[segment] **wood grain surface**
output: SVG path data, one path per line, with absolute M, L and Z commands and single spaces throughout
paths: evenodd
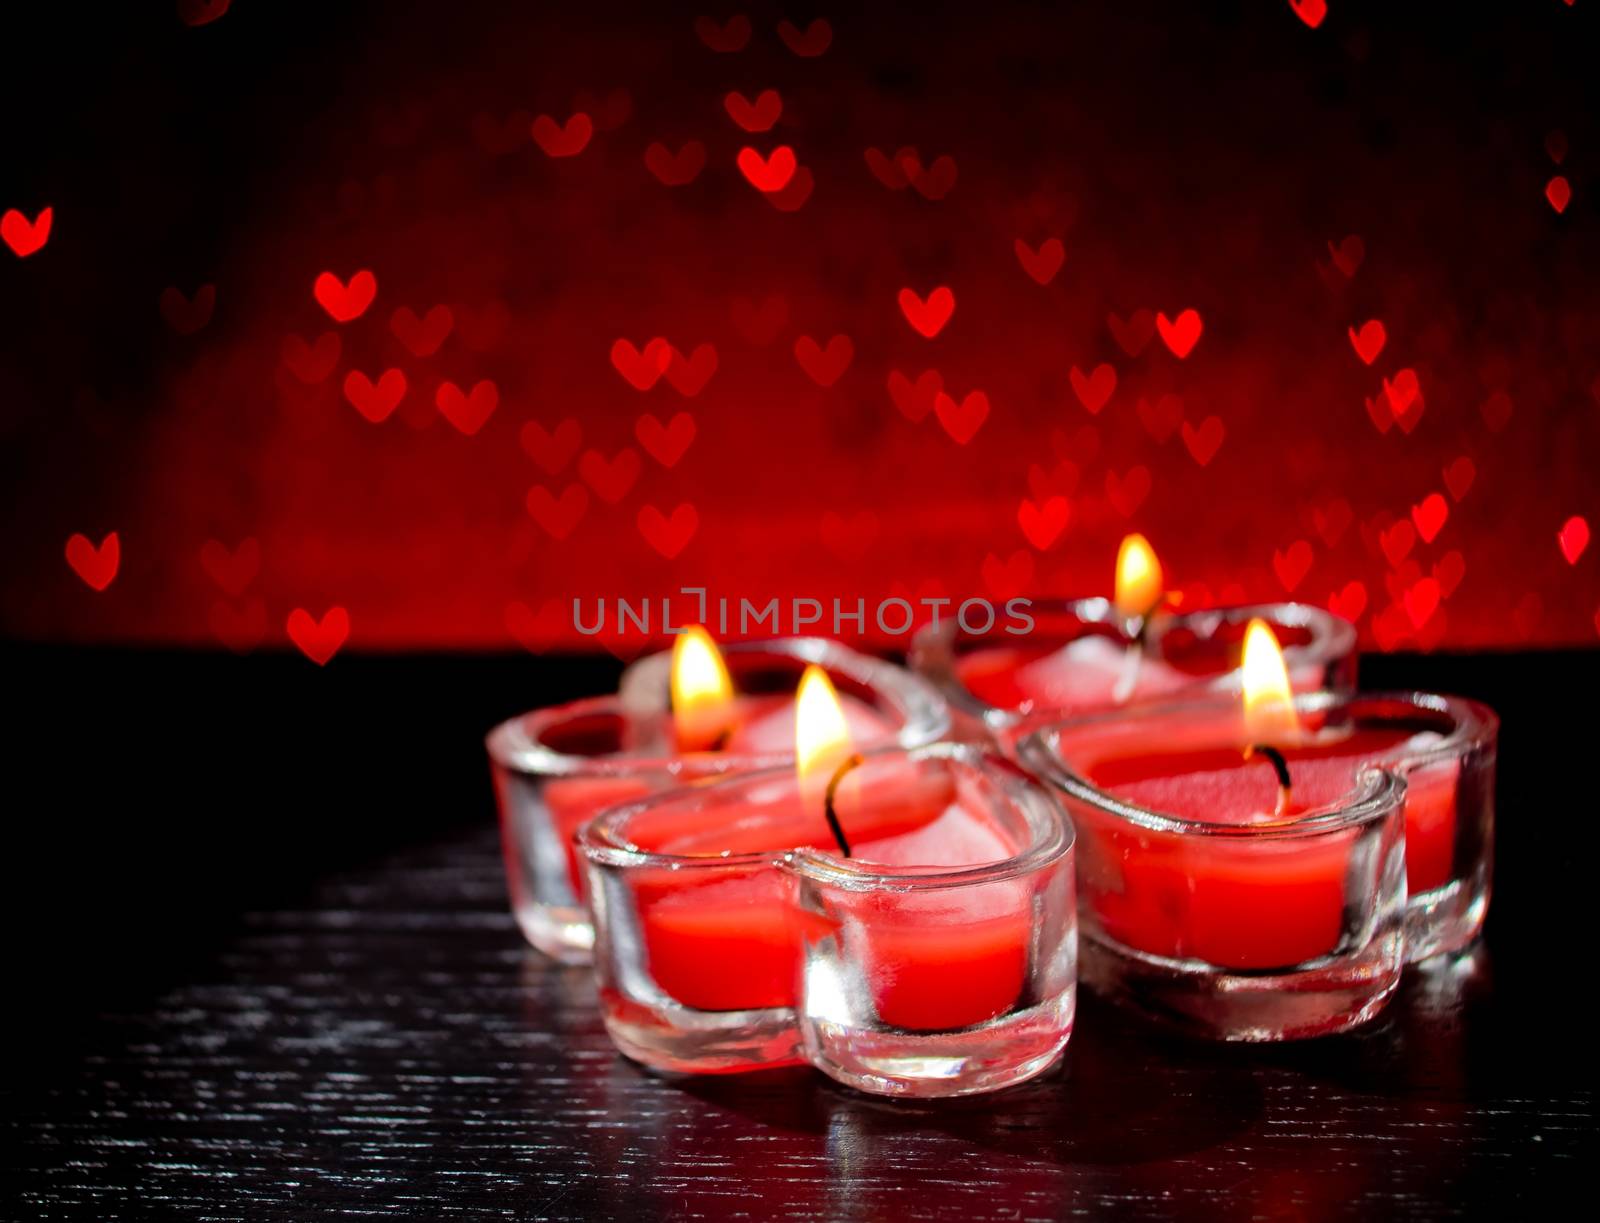
M 1358 1034 L 1288 1047 L 1216 1047 L 1172 1037 L 1088 997 L 1064 1067 L 1041 1080 L 993 1097 L 908 1104 L 863 1097 L 808 1071 L 671 1080 L 644 1071 L 615 1054 L 599 1024 L 586 972 L 552 965 L 522 944 L 508 915 L 483 774 L 455 778 L 471 816 L 410 847 L 346 865 L 284 899 L 187 932 L 164 922 L 149 937 L 151 990 L 120 994 L 15 1043 L 7 1081 L 9 1217 L 260 1219 L 1038 1219 L 1113 1217 L 1260 1219 L 1534 1217 L 1575 1191 L 1596 1153 L 1592 1001 L 1585 949 L 1592 945 L 1592 803 L 1562 803 L 1582 790 L 1547 777 L 1548 738 L 1512 733 L 1503 762 L 1500 882 L 1487 941 L 1470 956 L 1411 974 L 1394 1006 Z M 118 911 L 96 913 L 107 935 L 52 952 L 60 978 L 104 970 L 141 977 L 138 940 L 117 937 Z M 1531 712 L 1545 707 L 1540 680 L 1506 664 L 1502 696 Z M 276 832 L 266 821 L 228 846 L 267 844 Z M 156 937 L 196 944 L 173 967 Z M 333 818 L 309 797 L 296 829 Z M 41 986 L 36 979 L 10 1002 L 23 1015 Z M 201 852 L 186 869 L 227 873 Z M 35 911 L 27 931 L 47 928 L 50 913 Z

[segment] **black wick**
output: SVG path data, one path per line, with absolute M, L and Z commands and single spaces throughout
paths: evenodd
M 1275 815 L 1282 815 L 1288 807 L 1292 790 L 1292 780 L 1287 761 L 1281 751 L 1269 745 L 1253 744 L 1246 747 L 1243 754 L 1246 761 L 1259 754 L 1269 761 L 1274 771 L 1278 782 L 1279 790 Z
M 1138 617 L 1138 627 L 1134 635 L 1134 641 L 1141 650 L 1145 647 L 1148 631 L 1155 615 L 1172 601 L 1167 593 L 1163 592 L 1148 609 Z
M 830 779 L 825 792 L 824 812 L 831 831 L 841 851 L 843 857 L 851 858 L 851 850 L 835 808 L 835 798 L 838 787 L 847 773 L 864 762 L 864 757 L 858 753 L 845 758 Z

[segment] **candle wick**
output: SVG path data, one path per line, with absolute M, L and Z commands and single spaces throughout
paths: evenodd
M 1168 597 L 1164 591 L 1146 611 L 1135 618 L 1137 624 L 1130 647 L 1126 651 L 1123 669 L 1113 690 L 1113 698 L 1118 704 L 1127 701 L 1136 689 L 1138 674 L 1141 667 L 1149 629 L 1155 616 L 1168 602 Z
M 1126 702 L 1136 689 L 1138 675 L 1142 662 L 1144 638 L 1142 628 L 1125 652 L 1122 671 L 1113 689 L 1113 700 L 1119 704 Z
M 832 834 L 841 851 L 843 858 L 851 858 L 851 850 L 836 811 L 835 802 L 837 789 L 847 773 L 864 762 L 864 757 L 856 752 L 845 759 L 831 777 L 825 791 L 824 812 Z
M 1275 772 L 1278 783 L 1278 793 L 1274 815 L 1282 816 L 1288 809 L 1292 793 L 1292 779 L 1286 759 L 1280 750 L 1269 745 L 1253 744 L 1245 747 L 1243 754 L 1246 761 L 1258 755 L 1267 759 Z
M 1138 626 L 1135 632 L 1135 641 L 1141 648 L 1145 645 L 1149 628 L 1154 617 L 1167 603 L 1167 596 L 1164 591 L 1147 609 L 1138 616 Z

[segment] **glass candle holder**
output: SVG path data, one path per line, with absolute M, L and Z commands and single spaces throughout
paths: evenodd
M 871 753 L 838 781 L 835 810 L 853 853 L 843 857 L 810 788 L 789 769 L 770 770 L 656 795 L 610 810 L 581 830 L 597 927 L 596 965 L 604 1020 L 615 1043 L 629 1057 L 660 1070 L 728 1073 L 805 1061 L 856 1089 L 884 1095 L 941 1096 L 993 1091 L 1039 1074 L 1058 1059 L 1070 1036 L 1075 1008 L 1076 940 L 1072 829 L 1049 794 L 1015 765 L 968 745 L 938 744 L 921 750 Z
M 825 669 L 865 730 L 858 746 L 918 746 L 938 740 L 949 727 L 948 708 L 932 688 L 903 669 L 826 640 L 808 638 L 761 644 L 781 648 L 760 652 L 734 645 L 725 652 L 738 689 L 740 714 L 757 730 L 729 751 L 677 752 L 666 692 L 669 656 L 659 654 L 634 664 L 618 695 L 590 698 L 521 715 L 493 728 L 486 740 L 498 806 L 510 898 L 520 929 L 532 946 L 565 963 L 588 963 L 594 936 L 573 836 L 580 825 L 607 807 L 648 794 L 728 774 L 772 767 L 793 768 L 793 735 L 785 712 L 804 664 L 814 661 Z M 653 695 L 656 675 L 662 684 L 659 698 Z
M 1137 641 L 1142 618 L 1123 615 L 1108 598 L 1068 600 L 1037 600 L 1032 602 L 1033 630 L 1021 637 L 996 626 L 983 633 L 968 633 L 953 616 L 922 630 L 913 640 L 910 665 L 939 689 L 951 705 L 959 730 L 1004 736 L 1029 720 L 1205 691 L 1234 692 L 1240 687 L 1238 663 L 1246 626 L 1253 617 L 1265 620 L 1282 646 L 1294 689 L 1343 691 L 1354 687 L 1357 667 L 1356 634 L 1352 624 L 1310 604 L 1276 603 L 1158 614 L 1150 618 L 1142 644 Z
M 858 742 L 857 746 L 896 746 L 909 749 L 939 740 L 949 729 L 949 707 L 935 687 L 897 664 L 853 650 L 833 639 L 817 637 L 781 637 L 724 643 L 718 647 L 737 693 L 757 708 L 787 707 L 807 666 L 816 665 L 825 670 L 848 709 L 852 700 L 883 716 L 896 732 L 889 743 Z M 632 720 L 647 724 L 670 714 L 671 651 L 643 656 L 626 667 L 619 683 L 619 699 Z M 743 754 L 763 756 L 750 767 L 776 767 L 792 761 L 792 723 L 775 719 L 777 738 L 759 733 L 743 743 Z
M 1456 697 L 1417 693 L 1374 693 L 1345 697 L 1304 697 L 1305 706 L 1333 720 L 1362 728 L 1414 730 L 1409 739 L 1381 762 L 1406 778 L 1407 879 L 1406 960 L 1410 963 L 1462 950 L 1477 938 L 1485 920 L 1491 894 L 1496 771 L 1499 723 L 1497 715 L 1484 704 Z
M 1395 988 L 1404 961 L 1464 946 L 1479 930 L 1487 903 L 1495 728 L 1493 713 L 1469 701 L 1418 694 L 1312 694 L 1294 698 L 1303 738 L 1281 755 L 1297 801 L 1282 814 L 1239 818 L 1240 811 L 1274 811 L 1275 768 L 1258 755 L 1247 775 L 1241 746 L 1250 743 L 1239 702 L 1202 698 L 1064 720 L 1031 732 L 1018 748 L 1025 763 L 1058 789 L 1079 828 L 1080 906 L 1085 935 L 1084 980 L 1114 997 L 1208 1036 L 1237 1040 L 1291 1039 L 1340 1031 L 1375 1015 Z

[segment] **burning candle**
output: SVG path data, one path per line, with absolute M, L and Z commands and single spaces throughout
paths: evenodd
M 1130 533 L 1121 544 L 1116 562 L 1114 596 L 1105 616 L 1089 622 L 1090 631 L 1043 649 L 1029 641 L 1014 646 L 982 648 L 963 655 L 955 661 L 955 677 L 967 691 L 994 707 L 1070 709 L 1091 708 L 1178 691 L 1189 682 L 1185 675 L 1160 659 L 1147 656 L 1146 641 L 1150 627 L 1165 604 L 1162 567 L 1144 535 Z
M 794 786 L 775 787 L 737 813 L 718 810 L 714 818 L 673 805 L 631 824 L 632 844 L 664 855 L 721 858 L 732 853 L 776 854 L 806 846 L 881 865 L 962 866 L 1005 858 L 1014 850 L 982 816 L 953 803 L 953 794 L 944 776 L 881 764 L 870 773 L 874 793 L 863 802 L 860 775 L 839 768 L 851 758 L 853 742 L 840 699 L 822 669 L 811 665 L 802 677 L 794 704 Z M 641 932 L 655 980 L 673 998 L 704 1011 L 730 1011 L 794 1005 L 800 948 L 786 899 L 788 881 L 764 866 L 708 886 L 691 875 L 665 875 L 636 891 Z M 986 1017 L 1010 998 L 979 1000 L 967 1013 Z M 1014 929 L 1010 948 L 1018 965 L 1026 929 Z
M 760 868 L 739 872 L 719 872 L 711 884 L 668 873 L 641 883 L 634 892 L 647 961 L 657 984 L 672 998 L 702 1011 L 732 1011 L 792 1006 L 798 961 L 798 944 L 791 929 L 784 879 L 764 862 Z M 721 812 L 709 819 L 670 806 L 664 815 L 634 821 L 631 834 L 641 848 L 679 857 L 769 854 L 828 838 L 833 815 L 826 800 L 837 765 L 850 756 L 852 742 L 844 711 L 825 673 L 812 664 L 803 673 L 793 705 L 795 793 L 782 792 L 737 813 Z M 941 796 L 912 793 L 903 801 L 881 806 L 879 820 L 854 827 L 856 837 L 891 835 L 930 819 Z
M 854 740 L 865 746 L 916 746 L 936 740 L 949 725 L 943 702 L 925 684 L 896 667 L 820 639 L 784 639 L 733 646 L 724 654 L 702 628 L 680 633 L 671 652 L 641 660 L 624 676 L 623 693 L 535 711 L 497 726 L 487 740 L 498 803 L 511 904 L 527 940 L 546 953 L 569 962 L 588 962 L 594 937 L 572 834 L 604 808 L 650 793 L 733 772 L 793 764 L 795 674 L 813 660 L 850 687 L 840 705 Z
M 674 641 L 670 681 L 673 721 L 678 750 L 683 751 L 704 751 L 721 747 L 739 721 L 733 685 L 726 664 L 710 635 L 701 626 L 690 626 Z
M 1207 689 L 1236 690 L 1243 629 L 1252 617 L 1272 623 L 1289 643 L 1288 663 L 1295 690 L 1344 689 L 1354 684 L 1356 636 L 1351 625 L 1318 608 L 1291 603 L 1180 612 L 1165 592 L 1162 565 L 1145 537 L 1134 533 L 1124 539 L 1118 551 L 1113 599 L 1031 600 L 1032 632 L 1008 638 L 1004 628 L 974 635 L 950 619 L 922 631 L 913 644 L 911 666 L 941 689 L 958 713 L 1004 738 L 1026 720 L 1052 714 L 1074 713 Z
M 1131 619 L 1146 619 L 1160 607 L 1165 596 L 1162 569 L 1152 547 L 1142 534 L 1133 533 L 1124 538 L 1119 548 L 1116 570 L 1115 603 L 1119 613 Z
M 1339 1030 L 1374 1014 L 1398 978 L 1402 927 L 1413 958 L 1467 942 L 1480 925 L 1487 884 L 1487 831 L 1492 812 L 1493 715 L 1469 702 L 1420 696 L 1292 694 L 1283 658 L 1268 627 L 1257 621 L 1246 634 L 1242 700 L 1174 703 L 1058 723 L 1028 737 L 1022 756 L 1063 788 L 1084 835 L 1079 864 L 1086 929 L 1099 946 L 1110 990 L 1173 1008 L 1215 1035 L 1258 1040 Z M 1406 880 L 1421 906 L 1404 910 Z
M 674 1070 L 742 1070 L 804 1059 L 857 1088 L 893 1094 L 937 1095 L 990 1090 L 1038 1073 L 1054 1061 L 1070 1034 L 1076 974 L 1070 831 L 1043 790 L 1000 759 L 954 746 L 853 756 L 836 695 L 821 672 L 807 672 L 797 704 L 795 765 L 643 799 L 605 813 L 579 834 L 596 900 L 601 1011 L 618 1046 L 637 1060 Z

